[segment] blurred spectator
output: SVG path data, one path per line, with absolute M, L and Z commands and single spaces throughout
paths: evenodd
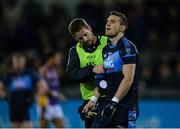
M 178 7 L 170 5 L 167 10 L 167 15 L 168 13 L 169 17 L 167 20 L 167 26 L 169 30 L 173 30 L 176 31 L 174 30 L 178 31 L 178 29 L 177 29 L 179 26 L 178 21 L 179 23 L 178 11 L 177 7 L 178 9 Z
M 173 82 L 173 78 L 170 67 L 169 68 L 168 64 L 162 62 L 159 66 L 158 69 L 159 69 L 158 74 L 157 84 L 159 88 L 169 89 L 167 88 L 171 86 L 172 87 Z
M 149 29 L 147 37 L 147 47 L 150 49 L 155 51 L 156 52 L 162 47 L 164 47 L 164 45 L 162 45 L 160 41 L 159 36 L 156 30 L 150 29 Z
M 178 32 L 176 31 L 170 31 L 167 37 L 167 46 L 165 47 L 167 47 L 169 51 L 178 51 L 178 45 L 179 41 Z
M 152 87 L 154 82 L 151 80 L 153 80 L 153 76 L 154 76 L 152 72 L 152 68 L 151 68 L 148 66 L 143 66 L 141 69 L 141 82 L 140 80 L 141 88 L 145 89 L 144 88 Z

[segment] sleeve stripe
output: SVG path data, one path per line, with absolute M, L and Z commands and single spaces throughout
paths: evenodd
M 131 47 L 130 46 L 129 41 L 124 37 L 123 36 L 122 40 L 125 46 L 125 48 Z

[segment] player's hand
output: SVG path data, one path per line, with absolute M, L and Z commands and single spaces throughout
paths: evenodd
M 98 116 L 98 122 L 94 122 L 92 126 L 92 128 L 107 128 L 108 124 L 111 122 L 112 118 L 113 115 L 116 109 L 117 105 L 117 103 L 111 100 L 107 102 L 106 103 L 106 104 L 99 115 L 101 116 Z
M 78 111 L 82 120 L 90 119 L 91 118 L 97 115 L 97 111 L 95 106 L 91 105 L 89 101 L 84 107 L 83 105 L 79 107 Z M 85 110 L 86 108 L 86 112 Z
M 85 113 L 85 117 L 89 119 L 96 116 L 97 115 L 97 111 L 96 108 L 98 107 L 94 107 L 92 108 L 87 112 Z
M 111 101 L 108 102 L 104 108 L 101 113 L 101 117 L 103 121 L 109 123 L 110 122 L 113 115 L 116 109 L 117 105 L 117 103 L 111 100 Z
M 82 113 L 87 113 L 88 111 L 94 107 L 95 107 L 95 103 L 93 101 L 89 100 L 89 101 L 84 107 L 82 111 Z
M 96 65 L 95 67 L 94 65 L 93 71 L 94 73 L 99 74 L 106 72 L 104 70 L 104 69 L 103 65 Z

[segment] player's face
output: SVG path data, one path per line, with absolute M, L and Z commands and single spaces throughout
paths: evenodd
M 56 53 L 54 56 L 53 61 L 54 59 L 54 65 L 58 65 L 62 63 L 62 55 L 60 53 Z
M 16 69 L 23 69 L 25 66 L 26 61 L 24 57 L 18 57 L 14 56 L 12 60 L 13 64 L 13 67 Z
M 93 34 L 89 26 L 88 28 L 82 27 L 84 28 L 82 28 L 77 32 L 74 34 L 74 38 L 84 46 L 87 47 L 91 47 L 92 46 L 94 41 L 93 40 Z
M 113 37 L 117 36 L 120 31 L 120 17 L 114 15 L 110 15 L 112 16 L 109 16 L 106 22 L 105 31 L 105 35 L 112 38 Z

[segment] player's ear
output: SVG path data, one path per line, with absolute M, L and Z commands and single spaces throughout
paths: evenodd
M 126 26 L 125 25 L 121 25 L 120 28 L 120 32 L 124 32 L 126 30 Z

